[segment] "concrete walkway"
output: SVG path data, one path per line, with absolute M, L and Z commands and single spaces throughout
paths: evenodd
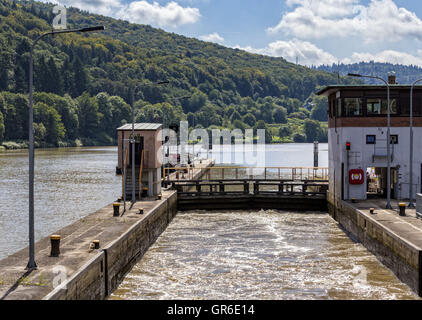
M 370 200 L 359 201 L 356 203 L 352 203 L 347 201 L 350 205 L 359 210 L 367 216 L 373 219 L 405 241 L 422 250 L 422 220 L 416 217 L 416 209 L 410 209 L 406 207 L 406 216 L 399 216 L 399 207 L 398 205 L 400 201 L 392 200 L 391 205 L 393 209 L 386 209 L 386 199 L 378 199 L 374 200 L 368 199 Z M 374 214 L 369 213 L 370 207 L 375 209 Z
M 60 271 L 64 270 L 68 279 L 103 247 L 116 239 L 137 222 L 145 218 L 149 211 L 160 203 L 165 201 L 174 191 L 162 191 L 162 200 L 148 199 L 136 203 L 132 209 L 123 213 L 123 203 L 121 204 L 119 217 L 113 217 L 113 208 L 111 204 L 54 233 L 61 236 L 60 257 L 50 257 L 50 238 L 46 237 L 37 242 L 35 246 L 36 252 L 35 256 L 38 269 L 30 273 L 25 270 L 28 260 L 28 247 L 0 261 L 0 299 L 24 300 L 29 299 L 41 299 L 53 290 L 53 281 L 55 277 L 60 278 Z M 99 250 L 90 250 L 90 245 L 93 240 L 100 240 L 100 246 Z M 138 214 L 140 208 L 144 208 L 145 211 L 143 215 Z M 126 208 L 130 207 L 129 201 Z

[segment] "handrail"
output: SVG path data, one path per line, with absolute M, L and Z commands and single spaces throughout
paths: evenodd
M 170 174 L 173 172 L 178 172 L 182 171 L 186 172 L 188 177 L 190 177 L 194 170 L 200 169 L 200 170 L 204 169 L 208 171 L 208 181 L 214 180 L 233 180 L 230 176 L 232 173 L 236 178 L 236 180 L 251 180 L 255 177 L 264 176 L 264 180 L 280 180 L 290 175 L 291 180 L 328 180 L 328 167 L 255 167 L 233 166 L 214 166 L 205 168 L 197 167 L 179 167 L 163 168 L 163 180 L 167 179 L 168 183 L 171 179 Z M 212 177 L 213 174 L 221 176 L 221 179 L 217 179 L 216 177 Z M 255 170 L 262 170 L 262 172 L 256 173 Z M 273 179 L 274 176 L 278 176 L 278 179 Z M 184 180 L 188 181 L 190 178 Z M 239 177 L 239 175 L 244 177 Z

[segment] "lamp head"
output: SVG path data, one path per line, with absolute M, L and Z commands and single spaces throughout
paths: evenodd
M 86 32 L 102 31 L 106 29 L 105 28 L 104 26 L 96 26 L 92 27 L 89 27 L 78 29 L 78 31 L 83 33 Z

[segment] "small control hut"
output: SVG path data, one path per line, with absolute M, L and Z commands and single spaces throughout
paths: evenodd
M 162 124 L 156 123 L 135 123 L 134 127 L 135 143 L 135 187 L 137 200 L 145 196 L 152 197 L 161 193 L 161 165 L 159 157 L 159 151 L 162 144 L 161 134 Z M 132 135 L 132 123 L 121 126 L 117 129 L 118 149 L 118 165 L 116 169 L 116 173 L 123 174 L 123 179 L 126 191 L 126 195 L 127 199 L 131 199 L 132 195 L 132 147 L 130 142 Z

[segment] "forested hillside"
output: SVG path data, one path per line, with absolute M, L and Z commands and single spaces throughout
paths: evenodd
M 422 68 L 418 66 L 411 65 L 409 66 L 397 64 L 384 63 L 380 63 L 372 61 L 370 62 L 363 62 L 351 64 L 334 64 L 330 66 L 326 65 L 323 65 L 317 68 L 317 70 L 324 71 L 337 74 L 338 72 L 345 77 L 349 73 L 356 73 L 366 75 L 371 75 L 383 77 L 385 80 L 387 77 L 389 72 L 396 72 L 396 81 L 400 84 L 411 84 L 416 80 L 422 77 Z M 372 84 L 381 83 L 374 79 L 365 79 L 366 83 Z
M 337 83 L 337 75 L 292 64 L 283 59 L 252 54 L 236 49 L 232 49 L 167 32 L 144 25 L 138 25 L 70 8 L 68 12 L 68 28 L 104 25 L 107 30 L 101 33 L 60 35 L 46 38 L 36 46 L 34 75 L 35 99 L 35 137 L 38 146 L 112 144 L 115 140 L 115 128 L 131 120 L 130 97 L 131 87 L 135 84 L 139 86 L 136 96 L 136 122 L 154 122 L 177 123 L 182 119 L 187 119 L 191 125 L 207 128 L 219 127 L 234 128 L 267 128 L 269 133 L 267 142 L 326 140 L 326 128 L 318 121 L 326 121 L 326 101 L 313 95 L 320 86 Z M 50 31 L 53 18 L 52 5 L 30 1 L 0 0 L 0 143 L 9 148 L 17 145 L 11 141 L 24 143 L 27 138 L 28 74 L 29 48 L 33 41 L 41 32 Z M 170 82 L 159 86 L 156 82 L 166 80 Z M 343 82 L 351 83 L 355 80 L 344 78 Z M 187 96 L 191 98 L 173 99 Z

